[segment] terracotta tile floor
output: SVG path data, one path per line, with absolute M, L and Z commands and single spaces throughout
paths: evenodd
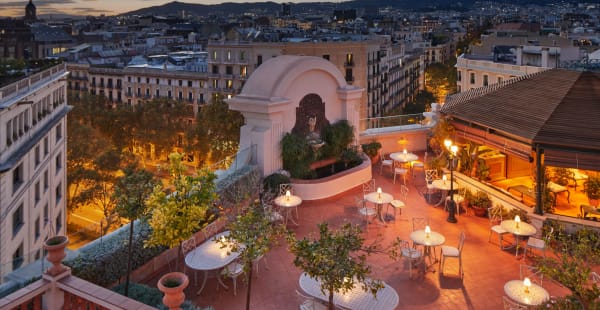
M 429 217 L 431 229 L 442 233 L 446 238 L 446 244 L 456 246 L 458 242 L 459 231 L 464 231 L 466 235 L 463 257 L 464 279 L 457 278 L 457 260 L 448 259 L 443 277 L 438 271 L 426 273 L 423 279 L 409 279 L 408 267 L 404 265 L 404 261 L 394 261 L 384 254 L 373 255 L 369 259 L 373 272 L 372 277 L 383 280 L 396 289 L 400 300 L 397 309 L 502 309 L 503 286 L 507 281 L 519 278 L 519 263 L 531 263 L 531 258 L 520 260 L 516 259 L 514 250 L 503 251 L 499 249 L 496 234 L 492 238 L 492 243 L 488 243 L 489 227 L 487 218 L 481 218 L 466 214 L 460 214 L 457 218 L 459 223 L 454 224 L 446 222 L 447 214 L 442 208 L 436 208 L 428 204 L 418 192 L 420 178 L 410 179 L 409 187 L 408 206 L 395 221 L 390 221 L 387 225 L 369 224 L 369 231 L 364 233 L 368 242 L 381 237 L 383 246 L 388 246 L 397 237 L 408 239 L 412 224 L 408 220 L 414 217 Z M 301 271 L 292 265 L 293 256 L 288 252 L 286 244 L 281 244 L 267 254 L 268 270 L 261 261 L 259 271 L 252 281 L 251 309 L 298 309 L 298 301 L 295 291 L 300 290 L 298 282 Z M 347 221 L 364 224 L 354 205 L 354 197 L 362 193 L 362 189 L 356 188 L 337 199 L 323 202 L 306 202 L 301 205 L 299 226 L 288 225 L 300 239 L 311 232 L 316 232 L 316 224 L 327 220 L 331 227 L 336 227 Z M 213 306 L 216 310 L 227 309 L 244 309 L 247 285 L 242 279 L 238 279 L 238 293 L 234 297 L 230 279 L 224 281 L 230 286 L 229 291 L 222 288 L 216 289 L 217 280 L 213 277 L 208 279 L 206 286 L 200 295 L 195 295 L 199 287 L 194 285 L 193 277 L 190 273 L 190 285 L 186 290 L 186 298 L 201 306 Z M 392 175 L 380 175 L 377 167 L 373 172 L 378 187 L 399 197 L 400 184 L 392 184 Z M 554 296 L 563 296 L 568 292 L 551 281 L 544 281 L 544 287 Z M 154 278 L 147 283 L 155 287 L 158 278 Z M 199 271 L 198 276 L 200 283 L 203 275 Z M 512 237 L 505 237 L 508 241 L 512 242 Z

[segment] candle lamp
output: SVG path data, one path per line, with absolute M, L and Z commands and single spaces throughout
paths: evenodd
M 527 294 L 529 294 L 531 285 L 531 282 L 529 278 L 527 277 L 525 277 L 523 282 L 524 288 L 524 292 Z
M 515 222 L 515 227 L 518 229 L 520 227 L 520 223 L 521 221 L 519 215 L 516 215 L 514 220 Z
M 446 184 L 447 178 L 447 176 L 445 175 L 443 175 L 442 178 L 444 184 Z
M 286 201 L 289 201 L 290 199 L 291 194 L 289 190 L 287 191 L 286 192 Z
M 431 230 L 429 225 L 428 224 L 425 228 L 426 238 L 429 238 L 430 236 Z
M 381 198 L 382 190 L 379 186 L 377 189 L 378 198 Z

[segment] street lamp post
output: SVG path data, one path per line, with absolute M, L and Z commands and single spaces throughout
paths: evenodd
M 452 143 L 452 141 L 447 138 L 444 142 L 444 144 L 449 151 L 450 163 L 450 200 L 448 208 L 449 216 L 448 214 L 447 222 L 453 223 L 457 223 L 457 220 L 455 216 L 456 204 L 453 197 L 454 193 L 453 183 L 454 185 L 453 173 L 455 166 L 456 155 L 458 150 L 458 147 Z

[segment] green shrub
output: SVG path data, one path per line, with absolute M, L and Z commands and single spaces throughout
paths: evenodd
M 137 301 L 153 307 L 160 309 L 168 310 L 168 308 L 162 303 L 163 293 L 156 288 L 150 287 L 146 285 L 135 283 L 131 283 L 129 287 L 128 297 Z M 184 310 L 212 310 L 212 307 L 202 308 L 195 305 L 189 300 L 185 300 L 181 307 Z M 124 284 L 120 284 L 112 289 L 114 291 L 120 294 L 124 295 Z
M 279 188 L 280 184 L 284 184 L 292 182 L 291 181 L 291 179 L 287 176 L 283 174 L 278 173 L 274 173 L 264 178 L 263 183 L 263 190 L 266 192 L 270 192 L 273 194 L 277 195 L 279 192 Z
M 80 249 L 80 254 L 73 259 L 64 261 L 64 264 L 71 267 L 74 275 L 83 279 L 101 286 L 105 287 L 117 281 L 126 274 L 127 262 L 127 244 L 129 229 L 120 229 L 95 244 Z M 165 250 L 165 247 L 143 248 L 144 241 L 149 237 L 151 229 L 148 224 L 144 222 L 134 224 L 134 231 L 131 263 L 132 261 L 132 270 L 138 268 Z
M 137 301 L 153 307 L 158 307 L 156 306 L 162 305 L 162 301 L 163 295 L 161 291 L 156 288 L 150 287 L 146 285 L 135 283 L 130 283 L 128 293 L 128 297 Z M 125 284 L 123 283 L 114 287 L 112 290 L 122 295 L 124 295 Z
M 347 120 L 341 120 L 323 128 L 322 133 L 322 137 L 326 144 L 322 148 L 321 155 L 321 159 L 330 158 L 332 157 L 339 158 L 342 153 L 354 139 L 354 129 Z

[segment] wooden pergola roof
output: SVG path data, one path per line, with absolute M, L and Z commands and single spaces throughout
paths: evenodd
M 480 88 L 450 96 L 440 111 L 452 118 L 457 127 L 458 131 L 490 141 L 496 146 L 516 144 L 522 155 L 527 152 L 521 148 L 524 144 L 532 148 L 539 146 L 544 149 L 547 164 L 552 165 L 600 170 L 600 73 L 587 71 L 575 71 L 563 69 L 553 69 L 546 71 L 521 77 L 487 87 Z

